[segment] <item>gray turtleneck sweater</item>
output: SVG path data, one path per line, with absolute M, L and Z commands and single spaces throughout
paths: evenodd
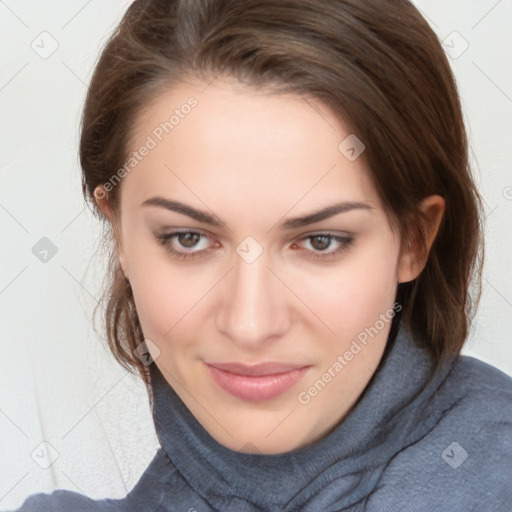
M 373 512 L 512 512 L 512 378 L 492 366 L 469 356 L 459 356 L 441 366 L 429 381 L 432 364 L 427 352 L 418 346 L 402 326 L 385 354 L 378 369 L 354 409 L 339 426 L 319 442 L 304 449 L 275 455 L 249 454 L 233 451 L 216 442 L 198 422 L 162 376 L 155 364 L 151 366 L 152 387 L 154 396 L 153 417 L 161 447 L 131 492 L 123 499 L 93 500 L 71 491 L 57 490 L 50 494 L 36 494 L 26 500 L 18 512 L 211 512 L 301 511 L 306 512 L 362 511 Z

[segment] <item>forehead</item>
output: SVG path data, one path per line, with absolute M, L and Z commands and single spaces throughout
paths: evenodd
M 340 145 L 351 135 L 350 130 L 326 106 L 315 100 L 292 94 L 271 94 L 224 80 L 217 79 L 211 84 L 198 81 L 178 84 L 158 96 L 141 112 L 134 127 L 129 152 L 137 151 L 144 146 L 150 147 L 125 179 L 123 195 L 142 200 L 154 194 L 184 194 L 199 206 L 198 198 L 207 199 L 219 208 L 224 208 L 227 200 L 234 206 L 278 208 L 285 212 L 300 202 L 316 207 L 318 203 L 327 204 L 341 200 L 379 202 L 361 157 L 351 162 L 340 149 Z

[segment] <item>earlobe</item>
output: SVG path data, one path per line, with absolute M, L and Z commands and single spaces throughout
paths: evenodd
M 418 258 L 417 250 L 409 242 L 407 249 L 403 251 L 400 259 L 398 271 L 398 283 L 403 283 L 411 281 L 415 279 L 420 272 L 417 268 Z
M 97 206 L 109 221 L 113 229 L 117 253 L 118 253 L 120 265 L 126 279 L 128 279 L 126 260 L 124 251 L 121 240 L 120 230 L 117 222 L 109 203 L 107 193 L 102 185 L 98 185 L 94 191 L 94 196 Z
M 398 275 L 398 283 L 408 282 L 417 278 L 425 267 L 433 243 L 437 235 L 445 210 L 445 201 L 440 195 L 432 195 L 422 200 L 420 204 L 420 208 L 426 218 L 427 224 L 426 237 L 424 246 L 419 240 L 415 243 L 409 243 L 407 248 L 402 253 L 399 264 Z
M 112 211 L 108 199 L 107 193 L 102 185 L 98 185 L 94 190 L 94 197 L 96 204 L 105 217 L 112 221 Z

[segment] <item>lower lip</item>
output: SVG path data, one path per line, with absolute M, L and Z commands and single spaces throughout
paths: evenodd
M 309 367 L 298 369 L 283 373 L 261 376 L 251 376 L 236 374 L 207 365 L 214 381 L 225 391 L 236 397 L 250 401 L 262 401 L 271 399 L 280 395 L 299 382 Z

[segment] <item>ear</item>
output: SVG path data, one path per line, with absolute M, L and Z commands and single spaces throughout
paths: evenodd
M 113 211 L 109 202 L 107 193 L 102 185 L 98 185 L 94 191 L 94 196 L 97 206 L 109 221 L 112 227 L 116 244 L 116 247 L 119 258 L 121 268 L 126 278 L 128 278 L 126 259 L 122 241 L 120 226 L 117 218 Z
M 408 246 L 402 253 L 399 264 L 398 273 L 398 283 L 411 281 L 418 277 L 426 265 L 431 248 L 437 234 L 445 209 L 445 201 L 440 195 L 433 195 L 427 197 L 421 201 L 420 208 L 427 220 L 427 227 L 425 243 L 425 248 L 419 241 Z

